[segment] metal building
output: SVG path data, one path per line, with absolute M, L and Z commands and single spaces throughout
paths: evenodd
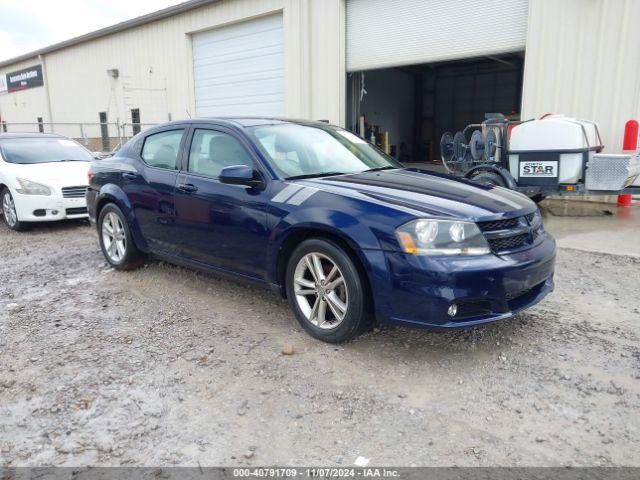
M 387 134 L 396 156 L 411 160 L 428 160 L 437 155 L 436 141 L 444 130 L 454 130 L 482 118 L 483 112 L 496 111 L 517 118 L 530 118 L 547 112 L 562 113 L 598 121 L 608 151 L 618 151 L 625 120 L 640 116 L 640 28 L 640 2 L 633 0 L 490 0 L 485 2 L 440 0 L 192 0 L 0 63 L 0 127 L 13 131 L 38 128 L 79 138 L 96 148 L 110 148 L 145 125 L 194 116 L 233 115 L 267 115 L 323 119 L 360 131 L 361 118 Z

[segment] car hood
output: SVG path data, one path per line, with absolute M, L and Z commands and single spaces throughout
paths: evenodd
M 346 194 L 351 191 L 375 201 L 393 205 L 401 208 L 415 210 L 417 214 L 423 214 L 475 220 L 491 218 L 507 218 L 526 214 L 536 209 L 535 203 L 522 194 L 504 188 L 486 185 L 479 185 L 463 179 L 412 169 L 398 169 L 373 172 L 367 172 L 320 178 L 309 181 L 316 187 L 322 189 L 335 189 L 336 193 Z
M 79 186 L 88 184 L 88 180 L 87 175 L 91 162 L 77 161 L 71 162 L 57 162 L 33 164 L 6 164 L 8 173 L 13 176 L 22 178 L 47 185 L 51 187 Z

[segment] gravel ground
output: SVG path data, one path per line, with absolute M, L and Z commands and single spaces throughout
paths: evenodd
M 558 256 L 556 292 L 538 306 L 511 320 L 470 330 L 443 333 L 399 328 L 376 330 L 340 347 L 314 341 L 298 327 L 286 303 L 267 291 L 155 261 L 134 272 L 120 273 L 106 267 L 94 231 L 86 222 L 37 227 L 25 233 L 13 233 L 0 222 L 0 466 L 65 465 L 352 465 L 359 455 L 371 459 L 371 465 L 508 466 L 553 465 L 640 465 L 640 361 L 638 293 L 640 259 L 561 249 Z M 285 344 L 293 345 L 294 355 L 281 354 Z

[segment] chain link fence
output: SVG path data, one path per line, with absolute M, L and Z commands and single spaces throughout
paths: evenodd
M 80 143 L 93 152 L 107 153 L 116 150 L 129 139 L 138 133 L 157 124 L 145 123 L 119 123 L 115 122 L 101 123 L 91 123 L 83 122 L 79 123 L 65 122 L 48 123 L 44 122 L 30 123 L 16 123 L 3 121 L 0 125 L 0 133 L 52 133 L 65 136 L 73 139 Z

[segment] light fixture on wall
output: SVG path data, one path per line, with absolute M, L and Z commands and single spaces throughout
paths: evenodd
M 108 69 L 107 72 L 107 74 L 111 77 L 115 79 L 119 77 L 119 70 L 117 69 Z

